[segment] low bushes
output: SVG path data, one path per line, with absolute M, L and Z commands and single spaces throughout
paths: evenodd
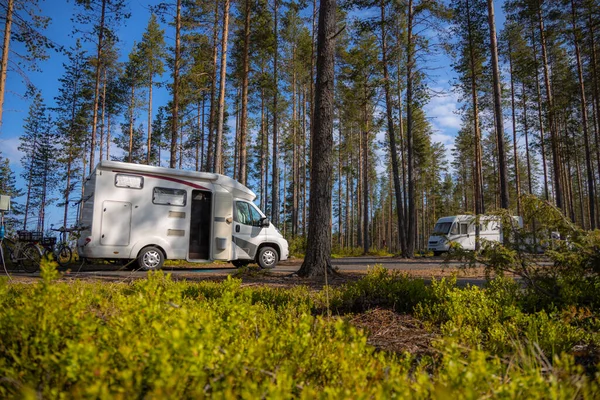
M 178 398 L 186 397 L 253 398 L 478 398 L 485 397 L 526 398 L 599 398 L 599 379 L 585 374 L 566 352 L 572 343 L 586 341 L 599 322 L 582 309 L 567 309 L 553 313 L 526 314 L 519 307 L 521 293 L 508 281 L 497 281 L 487 288 L 458 289 L 452 281 L 440 281 L 426 287 L 422 281 L 376 268 L 363 280 L 330 292 L 333 309 L 341 313 L 375 306 L 415 313 L 442 333 L 436 346 L 439 356 L 415 361 L 408 355 L 392 355 L 374 351 L 363 332 L 354 328 L 343 317 L 323 318 L 323 293 L 310 293 L 305 287 L 291 290 L 264 288 L 243 288 L 235 278 L 221 283 L 175 282 L 161 273 L 149 274 L 147 279 L 127 284 L 109 284 L 82 282 L 57 282 L 55 269 L 44 265 L 42 282 L 28 285 L 0 282 L 0 397 L 91 398 L 121 397 Z

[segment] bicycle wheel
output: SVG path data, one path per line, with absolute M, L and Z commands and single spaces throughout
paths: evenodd
M 72 258 L 72 250 L 67 245 L 61 244 L 57 247 L 55 254 L 56 261 L 59 265 L 63 267 L 68 265 L 71 262 Z
M 33 273 L 39 270 L 42 255 L 40 250 L 35 244 L 31 243 L 26 245 L 21 252 L 20 263 L 24 271 L 29 273 Z

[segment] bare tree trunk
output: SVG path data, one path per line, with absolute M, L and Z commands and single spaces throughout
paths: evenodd
M 0 126 L 2 125 L 3 107 L 4 99 L 5 95 L 6 79 L 8 66 L 9 50 L 10 40 L 12 25 L 14 5 L 14 0 L 8 0 L 6 17 L 5 18 L 5 25 L 3 45 L 2 58 L 0 68 Z
M 384 84 L 388 133 L 390 145 L 390 149 L 392 164 L 392 172 L 395 194 L 395 199 L 397 214 L 399 237 L 399 246 L 403 255 L 406 253 L 406 245 L 405 230 L 403 216 L 404 215 L 399 174 L 399 166 L 394 126 L 393 109 L 393 105 L 390 90 L 390 81 L 388 69 L 386 31 L 385 26 L 386 22 L 385 7 L 385 2 L 382 0 L 380 2 L 381 18 L 381 43 L 382 59 L 384 78 Z M 402 129 L 402 122 L 400 119 L 400 129 Z M 390 235 L 390 246 L 391 244 L 391 233 Z
M 539 79 L 539 68 L 537 58 L 537 51 L 535 43 L 535 37 L 532 25 L 532 40 L 534 60 L 535 67 L 536 87 L 538 110 L 538 118 L 540 129 L 540 145 L 542 158 L 542 162 L 544 178 L 544 185 L 545 199 L 549 200 L 548 172 L 547 169 L 546 153 L 544 136 L 544 124 L 542 114 L 542 106 L 541 91 Z
M 532 180 L 532 176 L 530 156 L 529 149 L 528 130 L 527 107 L 527 102 L 525 84 L 523 80 L 522 85 L 522 92 L 523 114 L 523 127 L 525 140 L 526 154 L 527 163 L 528 179 L 528 184 L 529 194 L 533 194 Z
M 132 81 L 131 90 L 131 96 L 129 118 L 129 146 L 128 162 L 132 164 L 132 155 L 134 123 L 134 118 L 135 96 L 135 86 Z
M 512 56 L 512 50 L 510 41 L 509 39 L 508 47 L 510 74 L 511 96 L 512 125 L 513 135 L 513 153 L 515 173 L 516 188 L 517 204 L 517 215 L 522 215 L 521 210 L 521 196 L 520 177 L 518 157 L 518 148 L 517 143 L 518 141 L 516 129 L 515 104 L 514 77 L 513 71 Z
M 414 13 L 413 15 L 413 0 L 408 0 L 408 7 L 407 32 L 407 63 L 406 67 L 407 85 L 407 100 L 406 104 L 407 112 L 407 142 L 408 164 L 408 220 L 407 251 L 405 257 L 412 258 L 414 255 L 416 228 L 415 188 L 414 157 L 413 139 L 414 135 L 413 128 L 413 87 L 414 39 L 412 34 Z
M 248 91 L 249 69 L 249 52 L 250 30 L 250 26 L 251 4 L 250 0 L 245 0 L 245 7 L 244 39 L 243 50 L 243 59 L 242 96 L 241 111 L 240 134 L 240 146 L 239 169 L 240 182 L 246 186 L 247 168 L 247 156 L 246 145 L 247 137 Z
M 299 276 L 316 276 L 326 274 L 326 270 L 332 270 L 330 262 L 331 252 L 331 198 L 333 171 L 331 155 L 333 148 L 334 90 L 334 78 L 336 13 L 337 9 L 335 0 L 322 0 L 320 6 L 317 57 L 317 75 L 313 132 L 313 142 L 315 150 L 312 155 L 311 172 L 309 229 L 306 254 L 303 264 L 298 272 Z
M 484 213 L 484 207 L 482 185 L 483 180 L 482 175 L 482 163 L 481 134 L 479 116 L 479 107 L 477 91 L 477 82 L 475 74 L 475 61 L 474 46 L 472 34 L 472 26 L 470 10 L 470 1 L 466 0 L 466 6 L 468 30 L 469 52 L 469 60 L 471 71 L 471 93 L 473 109 L 474 151 L 475 164 L 474 175 L 474 200 L 475 214 L 480 215 Z M 475 224 L 475 235 L 476 239 L 475 244 L 477 251 L 479 248 L 479 238 L 480 224 Z
M 90 147 L 90 152 L 89 173 L 91 173 L 94 167 L 95 161 L 96 134 L 97 130 L 98 110 L 100 79 L 101 62 L 104 33 L 105 18 L 106 4 L 108 0 L 103 0 L 102 4 L 100 24 L 98 32 L 97 57 L 97 62 L 95 74 L 94 95 L 93 115 L 92 124 L 92 133 Z
M 224 12 L 223 23 L 222 44 L 221 61 L 220 82 L 219 105 L 219 111 L 217 127 L 215 154 L 215 172 L 223 175 L 223 168 L 222 147 L 224 123 L 225 99 L 226 76 L 227 64 L 227 48 L 228 44 L 230 0 L 224 0 Z
M 598 71 L 596 50 L 592 17 L 591 10 L 588 16 L 588 25 L 590 41 L 591 64 L 592 68 L 593 88 L 594 107 L 595 135 L 596 159 L 599 180 L 600 178 L 600 102 L 599 75 Z M 597 221 L 600 223 L 600 216 Z
M 559 149 L 559 140 L 554 117 L 555 112 L 552 91 L 550 82 L 548 62 L 546 47 L 544 26 L 540 0 L 538 0 L 538 18 L 540 34 L 540 39 L 542 51 L 542 59 L 544 74 L 544 78 L 548 107 L 548 119 L 551 135 L 551 144 L 553 157 L 555 196 L 556 206 L 563 211 L 565 211 L 563 201 L 563 190 L 560 177 L 561 175 L 561 165 Z
M 589 226 L 592 231 L 596 228 L 595 201 L 594 176 L 591 158 L 588 125 L 587 104 L 585 94 L 584 78 L 578 39 L 577 35 L 578 31 L 576 21 L 576 13 L 574 1 L 571 0 L 572 19 L 572 23 L 577 64 L 582 118 L 582 125 L 584 136 L 584 141 L 588 190 L 589 222 Z M 586 224 L 582 220 L 584 228 Z
M 498 153 L 499 174 L 500 182 L 500 194 L 501 208 L 509 209 L 509 196 L 507 172 L 505 145 L 502 106 L 502 90 L 501 86 L 496 33 L 494 9 L 493 0 L 487 0 L 488 10 L 488 20 L 489 24 L 492 59 L 493 83 L 494 87 L 494 104 L 495 112 Z
M 211 98 L 209 120 L 209 130 L 207 148 L 208 146 L 207 157 L 206 170 L 213 173 L 215 169 L 214 164 L 214 153 L 215 147 L 214 138 L 215 130 L 216 110 L 217 110 L 216 101 L 217 65 L 218 59 L 218 32 L 219 10 L 219 0 L 215 0 L 213 35 L 212 73 L 211 90 Z
M 275 226 L 279 226 L 279 179 L 278 156 L 278 72 L 278 0 L 274 0 L 274 42 L 275 46 L 274 51 L 273 71 L 274 77 L 273 115 L 273 155 L 272 178 L 272 204 L 271 208 L 272 218 L 272 222 Z
M 170 161 L 169 168 L 175 168 L 177 160 L 177 138 L 179 127 L 179 79 L 180 57 L 181 46 L 180 42 L 181 28 L 181 4 L 182 0 L 177 0 L 176 29 L 175 54 L 174 65 L 173 97 L 173 102 L 171 134 Z
M 103 158 L 103 149 L 104 141 L 105 127 L 106 99 L 107 74 L 106 68 L 104 68 L 103 84 L 102 105 L 102 113 L 101 120 L 102 120 L 100 136 L 99 151 L 99 160 L 101 161 Z M 71 117 L 74 118 L 74 116 Z
M 151 73 L 148 79 L 150 79 L 148 87 L 149 92 L 148 115 L 147 126 L 147 156 L 146 161 L 147 165 L 151 165 L 151 156 L 152 134 L 152 106 L 153 84 L 153 77 Z

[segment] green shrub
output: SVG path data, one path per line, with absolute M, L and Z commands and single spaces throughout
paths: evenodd
M 330 290 L 330 304 L 332 309 L 341 312 L 358 312 L 377 307 L 388 308 L 399 312 L 410 313 L 417 304 L 427 299 L 429 295 L 429 290 L 422 279 L 414 278 L 405 273 L 396 270 L 392 271 L 386 269 L 378 265 L 368 270 L 366 276 L 358 281 L 345 285 L 338 289 Z M 317 299 L 323 304 L 322 296 Z
M 147 279 L 128 284 L 122 283 L 58 282 L 54 266 L 44 266 L 41 281 L 33 284 L 16 284 L 0 279 L 0 398 L 305 398 L 394 398 L 407 399 L 504 397 L 509 398 L 570 398 L 595 399 L 600 395 L 598 378 L 587 377 L 568 355 L 554 357 L 550 368 L 544 357 L 534 351 L 517 351 L 509 359 L 460 346 L 451 338 L 437 342 L 439 357 L 415 361 L 409 356 L 391 356 L 369 347 L 365 334 L 340 318 L 325 318 L 311 314 L 312 301 L 306 288 L 287 290 L 264 288 L 242 288 L 238 279 L 229 279 L 222 283 L 175 282 L 162 273 L 150 273 Z M 493 319 L 501 314 L 490 304 L 508 290 L 503 283 L 489 290 L 488 299 L 471 288 L 461 295 L 450 281 L 439 282 L 425 300 L 417 293 L 418 283 L 375 268 L 364 281 L 348 287 L 350 298 L 380 299 L 395 306 L 399 296 L 421 298 L 424 304 L 451 302 L 464 304 L 466 298 L 482 300 Z M 434 310 L 431 315 L 446 323 L 457 319 L 458 306 L 449 304 L 451 311 Z M 561 316 L 574 324 L 594 324 L 582 309 Z M 550 325 L 540 316 L 529 327 L 536 331 Z M 471 312 L 465 320 L 478 324 L 483 320 Z M 514 303 L 510 299 L 499 308 L 504 311 Z

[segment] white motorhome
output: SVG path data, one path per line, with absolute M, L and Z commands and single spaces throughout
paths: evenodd
M 449 250 L 451 241 L 458 244 L 464 249 L 469 250 L 475 250 L 476 232 L 475 225 L 476 219 L 474 215 L 458 215 L 439 218 L 436 223 L 433 232 L 429 238 L 428 243 L 428 250 L 433 251 L 434 255 L 439 255 Z M 502 243 L 504 239 L 499 216 L 480 216 L 479 220 L 480 228 L 479 236 L 481 240 L 493 241 Z M 523 225 L 521 217 L 514 217 L 517 224 L 521 227 Z
M 87 259 L 136 259 L 140 267 L 145 270 L 161 269 L 165 259 L 184 259 L 191 262 L 228 261 L 239 267 L 255 261 L 263 268 L 274 268 L 277 262 L 288 258 L 288 243 L 270 221 L 252 202 L 257 197 L 250 189 L 229 177 L 212 173 L 190 171 L 111 161 L 101 161 L 85 182 L 82 209 L 78 225 L 85 228 L 78 242 L 79 254 Z

